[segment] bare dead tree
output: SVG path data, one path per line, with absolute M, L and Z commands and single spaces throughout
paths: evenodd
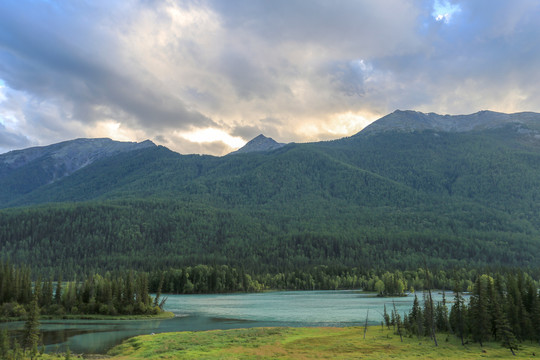
M 403 342 L 401 328 L 401 322 L 398 314 L 396 308 L 394 299 L 393 301 L 392 299 L 393 307 L 395 322 L 397 323 L 397 327 L 398 333 L 400 337 L 401 342 Z
M 369 308 L 367 311 L 365 322 L 364 330 L 363 339 L 365 339 L 367 330 L 368 321 L 369 313 Z

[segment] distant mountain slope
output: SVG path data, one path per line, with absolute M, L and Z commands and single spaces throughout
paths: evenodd
M 440 115 L 433 113 L 423 113 L 415 111 L 404 111 L 398 110 L 378 120 L 367 127 L 356 135 L 364 135 L 376 132 L 393 131 L 405 131 L 405 132 L 429 130 L 451 132 L 464 132 L 485 130 L 499 128 L 509 124 L 518 124 L 529 125 L 535 127 L 531 131 L 540 138 L 540 114 L 536 113 L 528 112 L 509 114 L 487 111 L 482 111 L 468 115 Z
M 13 151 L 0 155 L 0 204 L 32 191 L 44 185 L 52 183 L 72 174 L 78 170 L 87 166 L 101 159 L 113 156 L 121 153 L 156 146 L 149 140 L 139 143 L 114 141 L 110 139 L 78 139 L 45 146 Z
M 276 142 L 276 141 L 261 134 L 256 137 L 247 143 L 241 148 L 235 151 L 230 153 L 229 155 L 233 154 L 237 154 L 255 152 L 264 152 L 274 150 L 282 147 L 286 145 L 286 144 Z

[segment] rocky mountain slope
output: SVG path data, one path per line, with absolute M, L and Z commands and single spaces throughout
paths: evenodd
M 508 114 L 489 111 L 482 111 L 468 115 L 441 115 L 433 113 L 425 113 L 414 111 L 404 111 L 398 110 L 372 123 L 357 135 L 365 135 L 377 132 L 392 131 L 401 131 L 406 132 L 430 130 L 449 132 L 459 132 L 478 131 L 499 128 L 509 124 L 528 126 L 532 126 L 533 128 L 525 131 L 531 131 L 536 135 L 540 134 L 540 113 L 524 112 L 512 114 Z
M 78 170 L 87 166 L 99 160 L 122 153 L 157 146 L 148 140 L 140 143 L 128 142 L 120 142 L 105 138 L 99 139 L 86 139 L 82 138 L 41 147 L 36 147 L 0 154 L 0 187 L 14 195 L 28 193 L 41 186 L 52 183 L 72 174 Z M 0 202 L 2 197 L 0 191 Z

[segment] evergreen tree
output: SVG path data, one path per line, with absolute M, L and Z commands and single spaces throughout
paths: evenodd
M 0 359 L 6 359 L 10 348 L 9 343 L 9 337 L 7 331 L 7 329 L 4 329 L 0 331 Z
M 31 350 L 31 357 L 34 358 L 37 354 L 37 347 L 40 336 L 39 325 L 40 325 L 39 318 L 38 296 L 35 294 L 30 306 L 27 319 L 25 323 L 23 336 L 23 340 L 24 348 Z
M 460 291 L 459 286 L 456 285 L 455 290 L 454 300 L 454 304 L 452 305 L 450 317 L 450 322 L 455 334 L 460 338 L 462 346 L 464 343 L 464 303 L 463 298 Z
M 50 305 L 52 303 L 53 293 L 52 278 L 48 279 L 50 280 L 44 282 L 43 285 L 41 292 L 40 305 L 42 307 L 46 307 Z
M 537 293 L 535 295 L 532 301 L 531 308 L 531 321 L 533 325 L 534 332 L 533 339 L 537 341 L 538 343 L 540 340 L 540 300 Z
M 397 331 L 400 337 L 400 341 L 403 342 L 402 331 L 402 322 L 398 313 L 397 312 L 394 300 L 393 303 L 393 313 L 395 317 L 395 321 L 397 326 Z
M 500 305 L 497 305 L 497 311 L 501 315 L 497 317 L 496 324 L 496 331 L 497 337 L 501 343 L 502 346 L 507 348 L 511 351 L 514 356 L 516 355 L 514 351 L 518 349 L 518 343 L 516 338 L 512 330 L 508 321 L 500 309 Z
M 390 327 L 390 317 L 387 312 L 386 305 L 385 303 L 384 305 L 384 311 L 383 316 L 385 323 L 385 324 L 389 330 Z
M 153 306 L 156 307 L 159 305 L 159 299 L 161 295 L 163 285 L 164 281 L 164 273 L 161 273 L 159 284 L 156 293 L 156 297 L 155 295 Z
M 470 317 L 472 332 L 474 340 L 479 342 L 481 346 L 483 346 L 483 342 L 489 340 L 491 329 L 491 318 L 489 312 L 489 306 L 487 288 L 487 281 L 489 281 L 488 277 L 483 275 L 478 277 L 475 283 L 472 295 L 470 301 L 470 309 L 471 307 Z
M 424 336 L 424 318 L 421 307 L 420 307 L 417 295 L 415 293 L 415 296 L 409 319 L 413 333 L 419 337 Z
M 445 295 L 443 291 L 443 298 L 441 302 L 438 302 L 435 309 L 436 319 L 435 323 L 437 331 L 444 332 L 446 332 L 450 330 L 448 327 L 449 320 L 448 317 L 448 310 L 446 304 Z

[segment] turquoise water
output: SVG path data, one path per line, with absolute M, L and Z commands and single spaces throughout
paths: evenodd
M 393 300 L 399 313 L 409 312 L 415 296 L 392 298 L 380 298 L 373 295 L 355 291 L 297 291 L 293 292 L 274 292 L 251 294 L 169 295 L 164 309 L 172 312 L 177 316 L 173 319 L 161 320 L 119 320 L 115 321 L 103 320 L 54 320 L 42 321 L 41 328 L 47 352 L 62 351 L 68 346 L 73 353 L 103 353 L 127 338 L 138 335 L 176 331 L 197 331 L 254 327 L 285 326 L 352 326 L 364 324 L 369 311 L 368 323 L 373 324 L 381 324 L 384 306 L 391 312 Z M 16 333 L 23 328 L 24 322 L 0 324 Z M 440 293 L 434 295 L 434 300 L 439 301 L 443 298 Z M 447 294 L 447 300 L 451 300 L 451 294 Z M 418 294 L 420 301 L 423 294 Z
M 171 296 L 167 301 L 167 310 L 183 315 L 250 322 L 276 323 L 276 326 L 348 326 L 363 323 L 369 309 L 371 323 L 381 323 L 384 304 L 386 304 L 389 312 L 394 299 L 398 312 L 408 311 L 412 303 L 413 297 L 382 298 L 369 294 L 352 291 L 296 291 L 294 292 L 279 292 L 248 294 Z

